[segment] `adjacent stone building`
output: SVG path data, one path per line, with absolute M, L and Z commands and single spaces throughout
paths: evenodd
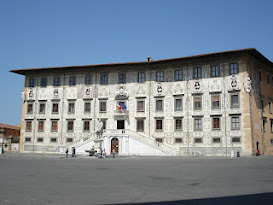
M 23 103 L 22 114 L 22 125 L 20 146 L 22 152 L 57 152 L 61 153 L 68 147 L 76 147 L 78 153 L 84 153 L 93 146 L 105 148 L 108 155 L 114 148 L 119 155 L 190 155 L 194 154 L 227 156 L 234 152 L 238 152 L 242 155 L 253 155 L 258 148 L 261 154 L 273 155 L 273 116 L 272 111 L 273 89 L 273 63 L 267 59 L 255 49 L 244 49 L 154 61 L 150 58 L 143 62 L 61 67 L 12 70 L 12 72 L 26 76 L 24 90 L 22 94 Z

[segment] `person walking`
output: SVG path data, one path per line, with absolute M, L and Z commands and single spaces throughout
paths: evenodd
M 113 158 L 115 158 L 115 149 L 112 150 Z
M 68 158 L 69 149 L 67 147 L 65 154 L 66 152 L 66 158 Z

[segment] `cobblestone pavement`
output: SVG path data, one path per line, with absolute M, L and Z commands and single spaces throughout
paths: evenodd
M 5 154 L 0 156 L 0 205 L 16 204 L 21 205 L 53 205 L 104 204 L 222 204 L 271 204 L 273 200 L 273 156 L 229 158 L 220 157 L 202 158 L 180 157 L 125 157 L 101 159 L 90 157 L 81 156 L 74 158 L 67 158 L 63 155 L 25 154 Z

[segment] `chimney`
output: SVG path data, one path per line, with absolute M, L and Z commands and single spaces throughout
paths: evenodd
M 152 62 L 152 58 L 151 57 L 147 57 L 147 62 Z

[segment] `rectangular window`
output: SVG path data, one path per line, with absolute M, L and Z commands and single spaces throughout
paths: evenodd
M 53 85 L 56 86 L 60 86 L 60 84 L 61 78 L 59 77 L 54 77 Z
M 239 73 L 238 64 L 236 63 L 231 63 L 230 66 L 230 73 L 231 75 Z
M 175 143 L 182 143 L 182 138 L 175 138 Z
M 107 123 L 106 119 L 102 119 L 103 125 L 103 130 L 106 129 Z
M 42 78 L 41 81 L 41 87 L 46 87 L 47 85 L 47 78 Z
M 270 119 L 270 125 L 271 133 L 273 133 L 273 119 Z
M 125 84 L 126 82 L 126 74 L 119 74 L 119 84 Z
M 181 98 L 177 98 L 176 100 L 175 98 L 175 111 L 182 111 L 182 99 Z
M 221 143 L 221 138 L 212 138 L 213 143 Z
M 26 121 L 26 131 L 32 131 L 32 121 Z
M 51 138 L 50 141 L 52 143 L 56 143 L 57 142 L 57 138 Z
M 74 129 L 74 121 L 68 121 L 67 127 L 67 131 L 73 131 Z
M 202 74 L 201 72 L 201 68 L 200 67 L 196 67 L 195 69 L 194 67 L 193 74 L 193 78 L 196 79 L 200 79 Z
M 259 80 L 261 83 L 262 79 L 262 71 L 259 70 L 258 75 Z
M 33 114 L 33 104 L 31 103 L 29 104 L 28 105 L 27 110 L 27 114 Z
M 198 97 L 194 97 L 194 110 L 202 110 L 202 97 L 200 96 Z
M 140 132 L 144 132 L 144 120 L 137 120 L 137 131 Z
M 25 142 L 31 142 L 31 138 L 30 137 L 26 137 L 25 140 Z
M 39 132 L 43 132 L 44 130 L 44 121 L 39 121 L 38 126 L 38 130 Z
M 212 95 L 211 98 L 212 103 L 211 106 L 212 104 L 212 109 L 220 109 L 220 95 Z
M 106 112 L 106 101 L 101 101 L 100 104 L 100 112 Z
M 89 102 L 85 102 L 84 109 L 85 114 L 86 113 L 90 113 L 91 111 L 91 103 Z
M 161 120 L 156 120 L 156 130 L 158 131 L 162 131 L 163 129 L 163 120 L 159 119 Z
M 108 75 L 101 75 L 101 84 L 104 85 L 108 84 Z
M 202 129 L 202 119 L 200 118 L 194 118 L 194 130 L 197 131 L 201 131 Z
M 263 132 L 266 132 L 266 118 L 263 118 L 262 121 L 262 126 Z
M 262 112 L 266 111 L 264 109 L 264 101 L 265 100 L 261 99 L 261 108 Z
M 231 94 L 231 108 L 238 108 L 239 106 L 239 95 L 237 94 Z
M 86 77 L 85 75 L 85 84 L 87 85 L 91 85 L 92 83 L 92 76 L 91 75 L 87 75 Z
M 156 81 L 159 82 L 163 82 L 164 80 L 164 72 L 162 71 L 158 71 L 160 72 L 156 72 Z
M 138 82 L 141 83 L 145 82 L 145 73 L 143 72 L 139 73 L 138 74 Z
M 156 100 L 156 111 L 163 111 L 163 100 Z
M 215 65 L 211 66 L 211 77 L 219 77 L 220 76 L 220 72 L 219 67 L 218 65 Z
M 66 141 L 68 143 L 72 143 L 73 142 L 73 138 L 67 138 Z
M 240 137 L 232 137 L 232 142 L 235 143 L 240 143 Z
M 58 121 L 52 121 L 51 124 L 51 131 L 53 132 L 57 132 L 58 130 Z
M 235 116 L 231 117 L 231 129 L 240 129 L 240 120 L 239 116 Z
M 269 113 L 272 114 L 272 101 L 270 99 L 268 104 L 269 106 Z
M 163 141 L 163 139 L 161 138 L 156 138 L 156 141 L 162 143 Z
M 46 104 L 44 103 L 40 103 L 39 112 L 40 114 L 44 114 L 45 112 Z
M 182 119 L 181 118 L 177 118 L 176 120 L 175 118 L 175 130 L 177 131 L 181 131 L 182 129 Z
M 212 128 L 215 129 L 220 129 L 220 118 L 218 117 L 213 117 L 212 120 Z
M 29 83 L 28 87 L 34 87 L 35 85 L 35 78 L 31 78 L 29 79 Z
M 271 84 L 270 81 L 270 74 L 265 75 L 267 76 L 267 84 L 270 85 Z
M 137 103 L 137 112 L 144 112 L 145 111 L 144 107 L 145 109 L 145 101 L 143 100 L 138 100 Z
M 43 138 L 39 137 L 37 138 L 37 142 L 43 143 Z
M 90 131 L 90 121 L 84 121 L 84 131 Z
M 60 104 L 56 103 L 53 103 L 52 106 L 52 113 L 56 113 L 54 114 L 58 113 L 58 105 Z
M 74 102 L 70 102 L 68 105 L 68 113 L 70 114 L 74 114 L 75 112 L 75 103 Z
M 180 70 L 175 70 L 175 81 L 182 81 L 183 79 L 183 72 L 180 68 Z
M 194 138 L 194 143 L 202 143 L 202 138 Z
M 76 84 L 76 78 L 77 77 L 73 76 L 69 78 L 69 85 L 71 86 L 75 86 Z

